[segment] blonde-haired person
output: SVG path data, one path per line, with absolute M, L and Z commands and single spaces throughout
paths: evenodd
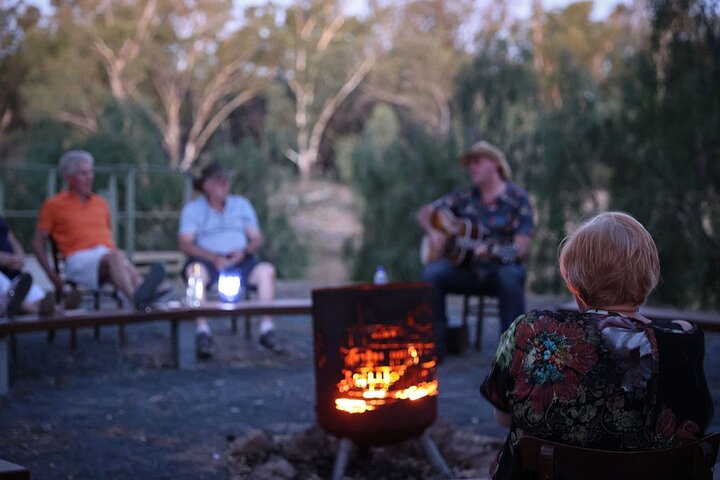
M 668 447 L 689 442 L 702 436 L 713 414 L 713 406 L 703 369 L 704 337 L 700 329 L 685 320 L 651 321 L 638 312 L 660 279 L 660 268 L 656 246 L 649 232 L 632 216 L 619 212 L 608 212 L 592 218 L 564 240 L 559 257 L 560 271 L 581 312 L 532 311 L 518 318 L 502 337 L 491 371 L 481 386 L 481 393 L 493 404 L 497 420 L 511 430 L 493 470 L 493 480 L 512 478 L 521 471 L 518 444 L 520 436 L 529 435 L 567 444 L 611 450 L 643 450 Z

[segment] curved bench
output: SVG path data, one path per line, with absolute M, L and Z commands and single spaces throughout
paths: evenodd
M 0 396 L 9 392 L 9 376 L 10 338 L 14 335 L 20 333 L 112 325 L 121 325 L 157 321 L 168 321 L 172 323 L 171 345 L 177 368 L 193 368 L 196 364 L 195 339 L 195 321 L 198 317 L 213 318 L 245 316 L 250 315 L 310 315 L 312 311 L 312 300 L 307 299 L 277 299 L 271 302 L 249 301 L 235 303 L 209 302 L 199 308 L 191 308 L 182 305 L 161 307 L 146 311 L 125 309 L 90 311 L 62 312 L 53 316 L 45 317 L 34 315 L 24 315 L 11 319 L 0 319 Z

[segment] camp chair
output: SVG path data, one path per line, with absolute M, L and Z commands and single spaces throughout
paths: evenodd
M 607 451 L 566 445 L 529 436 L 521 437 L 519 444 L 521 461 L 523 472 L 514 475 L 512 479 L 566 480 L 712 480 L 720 442 L 720 433 L 712 433 L 692 443 L 671 448 L 642 451 Z
M 112 298 L 120 309 L 122 306 L 122 301 L 115 286 L 108 290 L 101 285 L 99 288 L 92 290 L 83 290 L 77 283 L 67 279 L 63 278 L 63 280 L 71 289 L 76 291 L 83 295 L 91 295 L 94 309 L 99 311 L 101 304 L 101 296 L 106 295 Z M 63 267 L 62 258 L 57 245 L 52 236 L 48 236 L 49 240 L 54 270 L 59 275 L 63 277 Z M 75 350 L 77 346 L 76 328 L 70 329 L 71 349 Z M 125 339 L 124 324 L 119 325 L 119 335 L 121 344 L 125 344 Z M 55 330 L 48 330 L 48 342 L 52 342 L 54 339 Z M 57 292 L 56 303 L 62 303 L 64 292 Z M 100 329 L 97 325 L 94 329 L 94 334 L 97 339 L 100 335 Z

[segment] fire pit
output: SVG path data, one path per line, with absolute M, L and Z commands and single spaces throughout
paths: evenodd
M 418 437 L 434 462 L 439 461 L 438 468 L 449 471 L 425 431 L 436 419 L 438 386 L 436 375 L 436 358 L 433 331 L 433 315 L 429 286 L 425 284 L 392 284 L 388 285 L 363 285 L 313 290 L 313 316 L 316 384 L 316 408 L 319 424 L 329 433 L 342 439 L 335 470 L 343 470 L 352 442 L 364 448 L 389 444 Z

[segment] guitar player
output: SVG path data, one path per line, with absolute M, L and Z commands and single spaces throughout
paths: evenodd
M 497 296 L 502 330 L 506 330 L 517 316 L 525 312 L 524 286 L 526 275 L 526 260 L 534 230 L 533 212 L 527 192 L 511 181 L 511 170 L 502 151 L 488 142 L 479 141 L 458 160 L 467 169 L 471 185 L 454 191 L 422 207 L 416 214 L 416 220 L 425 232 L 430 252 L 440 252 L 439 255 L 428 254 L 429 262 L 423 267 L 422 280 L 432 283 L 437 351 L 440 359 L 446 352 L 446 337 L 447 323 L 445 294 L 449 293 L 466 294 L 485 294 Z

